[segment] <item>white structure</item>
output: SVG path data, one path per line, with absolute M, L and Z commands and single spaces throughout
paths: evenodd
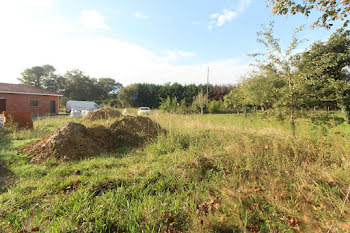
M 98 109 L 99 109 L 99 105 L 94 102 L 88 101 L 80 101 L 69 100 L 66 104 L 66 112 L 69 113 L 74 109 L 75 110 L 79 110 L 81 111 L 86 110 L 90 112 L 94 111 Z

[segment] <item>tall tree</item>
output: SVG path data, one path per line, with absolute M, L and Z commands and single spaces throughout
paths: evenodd
M 203 115 L 205 107 L 206 107 L 208 103 L 208 99 L 206 94 L 204 94 L 202 90 L 201 90 L 198 95 L 194 98 L 193 103 L 193 107 L 195 108 L 199 108 L 200 110 L 200 114 Z
M 68 97 L 69 99 L 86 101 L 87 100 L 96 100 L 100 99 L 103 93 L 103 89 L 98 84 L 97 79 L 93 78 L 91 78 L 83 73 L 82 71 L 78 70 L 73 70 L 71 71 L 67 71 L 65 75 L 65 77 L 67 80 L 64 95 Z
M 310 15 L 312 11 L 319 11 L 323 14 L 311 25 L 312 27 L 317 26 L 328 28 L 332 27 L 334 21 L 339 20 L 344 21 L 344 26 L 348 25 L 349 21 L 347 18 L 350 11 L 350 0 L 305 0 L 301 1 L 289 0 L 268 0 L 268 5 L 272 6 L 272 12 L 275 14 L 283 15 L 300 13 L 306 16 Z
M 224 98 L 224 105 L 226 109 L 233 110 L 237 112 L 239 114 L 243 107 L 246 103 L 246 97 L 243 90 L 242 85 L 238 86 L 237 86 L 232 89 L 229 94 L 227 94 Z
M 114 79 L 110 78 L 99 78 L 98 80 L 98 84 L 101 88 L 102 90 L 102 94 L 100 98 L 101 99 L 107 99 L 111 98 L 116 97 L 116 94 L 121 90 L 122 86 L 122 84 L 121 84 Z
M 139 97 L 139 88 L 140 84 L 132 84 L 124 88 L 122 88 L 118 95 L 119 102 L 121 103 L 123 107 L 137 107 L 137 101 Z
M 53 66 L 49 65 L 45 65 L 41 66 L 35 66 L 31 68 L 26 69 L 21 73 L 21 77 L 17 79 L 23 84 L 28 85 L 40 88 L 47 88 L 56 91 L 57 89 L 55 87 L 59 76 L 54 73 L 56 70 Z
M 253 54 L 251 55 L 255 57 L 262 56 L 264 60 L 257 60 L 257 66 L 261 72 L 275 72 L 279 77 L 282 80 L 287 83 L 282 89 L 282 94 L 278 104 L 281 107 L 287 108 L 292 130 L 293 137 L 295 135 L 295 125 L 296 111 L 298 106 L 300 106 L 300 102 L 302 99 L 302 93 L 298 90 L 299 84 L 297 65 L 295 57 L 295 50 L 301 41 L 297 37 L 297 33 L 301 30 L 300 28 L 296 29 L 291 42 L 287 49 L 283 50 L 279 43 L 279 39 L 275 38 L 273 34 L 273 23 L 270 23 L 270 27 L 263 27 L 263 31 L 257 33 L 258 37 L 257 41 L 265 46 L 265 53 Z
M 273 69 L 273 67 L 265 67 L 260 72 L 251 74 L 248 78 L 244 80 L 242 87 L 246 97 L 246 104 L 255 105 L 253 106 L 261 107 L 262 111 L 275 106 L 277 102 L 281 99 L 282 95 L 281 90 L 285 87 L 286 83 L 285 79 L 281 79 L 276 70 Z
M 336 102 L 338 106 L 345 110 L 348 122 L 350 123 L 350 76 L 348 68 L 350 65 L 350 30 L 339 29 L 336 33 L 332 34 L 327 42 L 316 42 L 305 52 L 300 55 L 300 62 L 298 66 L 301 75 L 304 80 L 305 88 L 305 93 L 313 101 L 315 105 L 320 104 L 323 102 Z

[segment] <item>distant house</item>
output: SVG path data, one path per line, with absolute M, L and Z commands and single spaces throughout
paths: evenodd
M 0 114 L 4 111 L 15 112 L 29 112 L 33 115 L 50 114 L 57 114 L 59 106 L 59 97 L 63 95 L 43 89 L 25 85 L 19 84 L 0 83 Z

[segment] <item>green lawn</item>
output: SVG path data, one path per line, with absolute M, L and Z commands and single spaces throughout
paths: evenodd
M 309 120 L 302 119 L 297 121 L 297 138 L 292 138 L 288 122 L 277 121 L 270 118 L 264 119 L 251 113 L 246 120 L 243 115 L 228 114 L 184 115 L 163 114 L 157 112 L 150 117 L 168 130 L 168 135 L 158 137 L 155 141 L 140 148 L 121 148 L 117 153 L 98 155 L 94 158 L 80 161 L 63 162 L 51 161 L 41 164 L 30 164 L 26 155 L 17 154 L 17 148 L 30 143 L 48 134 L 72 118 L 36 120 L 32 131 L 24 130 L 6 134 L 0 134 L 0 159 L 12 175 L 7 177 L 6 182 L 0 189 L 0 232 L 13 232 L 37 230 L 41 232 L 259 232 L 350 232 L 350 206 L 349 202 L 350 166 L 350 126 L 345 124 L 325 130 L 312 124 Z M 113 120 L 89 122 L 82 119 L 72 119 L 86 125 L 96 123 L 106 124 Z

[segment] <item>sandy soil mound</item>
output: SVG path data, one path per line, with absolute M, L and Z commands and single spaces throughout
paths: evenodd
M 31 162 L 36 163 L 45 161 L 51 158 L 55 158 L 60 161 L 75 160 L 93 156 L 103 153 L 114 151 L 123 146 L 140 146 L 151 139 L 156 137 L 160 132 L 166 132 L 156 123 L 146 117 L 138 117 L 128 116 L 119 119 L 107 127 L 100 125 L 94 125 L 86 127 L 81 124 L 71 122 L 67 123 L 62 127 L 46 137 L 32 144 L 20 148 L 19 152 L 23 154 L 27 154 L 31 156 Z
M 91 156 L 105 151 L 104 147 L 88 134 L 88 131 L 84 125 L 76 123 L 70 122 L 65 124 L 65 125 L 48 136 L 30 145 L 21 148 L 19 152 L 23 154 L 27 154 L 33 156 L 31 162 L 35 163 L 44 161 L 51 158 L 55 158 L 61 161 L 78 159 Z
M 117 118 L 121 117 L 122 115 L 119 111 L 112 109 L 101 109 L 90 113 L 89 114 L 86 119 L 92 121 L 104 119 Z
M 113 136 L 117 138 L 117 144 L 120 145 L 137 146 L 143 144 L 144 142 L 154 138 L 160 133 L 165 133 L 165 130 L 161 128 L 158 124 L 147 117 L 137 116 L 138 117 L 131 116 L 127 116 L 117 120 L 109 126 L 112 132 Z
M 88 126 L 87 129 L 88 134 L 93 140 L 108 151 L 114 148 L 114 141 L 110 130 L 104 126 L 102 125 L 91 125 L 93 126 Z

